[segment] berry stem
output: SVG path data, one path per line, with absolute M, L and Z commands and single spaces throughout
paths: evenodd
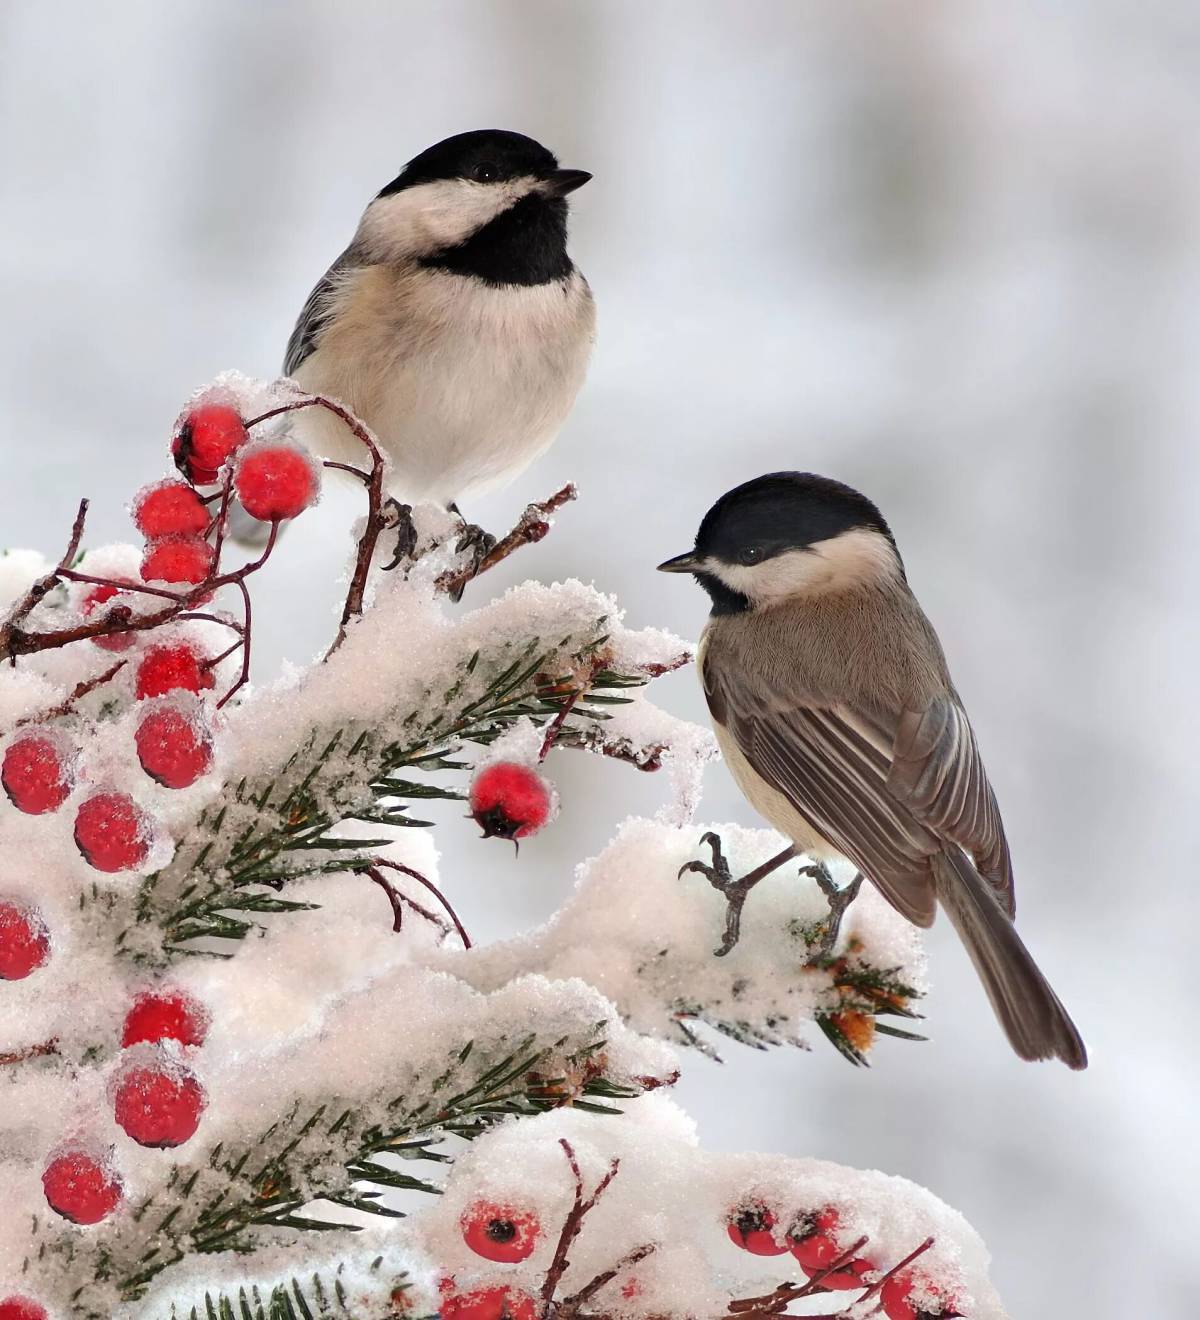
M 465 949 L 471 949 L 472 943 L 463 925 L 452 906 L 438 887 L 416 870 L 405 865 L 375 856 L 363 869 L 363 873 L 370 875 L 378 883 L 382 883 L 391 893 L 391 886 L 380 877 L 372 876 L 369 868 L 385 868 L 408 876 L 416 880 L 434 894 L 451 919 Z M 404 895 L 399 895 L 415 907 L 411 900 Z M 400 929 L 397 924 L 394 929 Z

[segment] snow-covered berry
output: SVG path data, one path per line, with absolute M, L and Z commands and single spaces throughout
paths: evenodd
M 126 593 L 120 593 L 115 586 L 103 584 L 94 586 L 82 597 L 81 610 L 85 618 L 89 618 L 98 611 L 100 606 L 106 605 L 118 597 L 110 609 L 99 612 L 103 615 L 108 615 L 118 609 L 124 612 L 125 618 L 132 613 Z M 114 652 L 124 651 L 135 645 L 137 639 L 136 632 L 130 631 L 95 637 L 91 639 L 94 645 L 102 649 Z
M 211 768 L 213 757 L 213 744 L 199 710 L 190 710 L 179 704 L 164 704 L 147 711 L 140 720 L 134 737 L 140 764 L 149 776 L 167 788 L 182 789 L 191 786 Z
M 214 548 L 206 539 L 192 535 L 165 536 L 149 543 L 142 560 L 140 572 L 144 581 L 191 584 L 201 583 L 211 574 L 214 561 Z
M 40 915 L 32 909 L 11 901 L 0 901 L 0 980 L 20 980 L 29 976 L 48 961 L 50 950 L 49 931 Z
M 439 1311 L 440 1320 L 537 1320 L 540 1308 L 534 1298 L 524 1291 L 503 1285 L 472 1288 L 469 1292 L 459 1292 L 453 1288 L 444 1288 Z
M 880 1302 L 888 1320 L 950 1320 L 961 1315 L 954 1300 L 947 1298 L 943 1290 L 934 1285 L 916 1270 L 905 1270 L 887 1279 L 880 1292 Z
M 235 408 L 223 403 L 197 404 L 184 418 L 172 442 L 172 451 L 176 466 L 195 485 L 209 485 L 216 482 L 220 468 L 246 440 L 248 434 L 242 418 Z
M 199 535 L 205 532 L 211 520 L 207 505 L 191 485 L 177 480 L 166 480 L 145 487 L 135 496 L 132 508 L 133 521 L 138 529 L 146 538 L 151 540 L 170 535 Z
M 171 1038 L 186 1046 L 200 1046 L 205 1039 L 210 1021 L 209 1014 L 202 1004 L 184 991 L 176 989 L 162 989 L 138 993 L 125 1019 L 121 1041 L 122 1048 L 145 1042 L 155 1043 Z
M 533 1212 L 481 1200 L 468 1207 L 460 1219 L 460 1228 L 464 1242 L 471 1251 L 488 1260 L 505 1263 L 517 1263 L 529 1257 L 535 1249 L 541 1234 L 540 1222 Z
M 14 1295 L 0 1299 L 0 1320 L 49 1320 L 49 1314 L 41 1304 L 25 1296 Z
M 122 1201 L 123 1185 L 109 1161 L 85 1149 L 71 1148 L 60 1153 L 50 1160 L 41 1176 L 46 1201 L 56 1213 L 74 1223 L 84 1225 L 98 1224 L 113 1212 Z
M 254 518 L 268 522 L 294 518 L 314 503 L 318 496 L 320 484 L 319 469 L 307 452 L 299 446 L 288 442 L 264 442 L 247 449 L 240 457 L 235 473 L 234 486 L 242 506 Z
M 175 1147 L 184 1144 L 195 1134 L 206 1104 L 204 1091 L 194 1074 L 179 1066 L 153 1066 L 137 1064 L 128 1068 L 120 1075 L 113 1094 L 114 1114 L 117 1123 L 130 1138 L 142 1146 L 157 1148 Z
M 112 872 L 135 868 L 144 862 L 150 851 L 151 823 L 146 815 L 130 796 L 117 792 L 99 792 L 86 799 L 79 807 L 75 821 L 74 836 L 76 844 L 86 861 L 97 870 Z
M 176 690 L 185 690 L 194 694 L 213 687 L 215 681 L 212 668 L 198 651 L 187 642 L 158 643 L 149 647 L 139 661 L 136 676 L 136 695 L 139 700 L 161 696 Z
M 0 780 L 8 797 L 19 810 L 28 814 L 42 814 L 57 810 L 71 793 L 74 780 L 74 750 L 64 737 L 56 732 L 43 729 L 31 729 L 15 737 L 5 749 L 0 767 Z
M 738 1207 L 727 1221 L 727 1232 L 731 1241 L 740 1248 L 756 1255 L 772 1256 L 785 1254 L 788 1248 L 775 1240 L 774 1231 L 778 1221 L 775 1213 L 760 1203 L 756 1202 Z
M 497 761 L 486 766 L 476 774 L 471 784 L 469 802 L 472 815 L 483 831 L 484 837 L 498 837 L 516 840 L 535 834 L 547 824 L 554 812 L 555 796 L 551 785 L 534 767 L 519 762 Z

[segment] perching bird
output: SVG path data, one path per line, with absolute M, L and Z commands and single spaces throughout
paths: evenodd
M 290 338 L 283 370 L 305 390 L 334 396 L 370 426 L 391 459 L 390 494 L 409 502 L 428 500 L 448 505 L 484 488 L 510 479 L 548 448 L 564 423 L 584 379 L 594 333 L 594 305 L 589 286 L 567 253 L 567 196 L 592 177 L 584 171 L 559 168 L 554 154 L 529 137 L 509 131 L 481 130 L 452 136 L 416 156 L 369 204 L 349 245 L 310 294 Z M 364 455 L 341 423 L 326 413 L 307 422 L 314 445 L 328 458 L 362 465 Z
M 692 573 L 713 600 L 697 663 L 726 764 L 750 804 L 795 845 L 740 881 L 731 877 L 713 837 L 714 866 L 691 862 L 725 893 L 730 903 L 725 952 L 736 940 L 739 909 L 753 883 L 793 855 L 848 859 L 902 915 L 922 928 L 932 924 L 939 902 L 959 932 L 1015 1052 L 1026 1060 L 1058 1057 L 1075 1069 L 1087 1067 L 1087 1053 L 1078 1031 L 1016 932 L 1010 855 L 1001 819 L 964 707 L 952 683 L 938 637 L 911 591 L 892 533 L 874 503 L 840 482 L 807 473 L 784 472 L 763 476 L 726 493 L 703 518 L 693 550 L 659 565 L 662 571 Z

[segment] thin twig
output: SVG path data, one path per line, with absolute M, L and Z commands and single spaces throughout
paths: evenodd
M 463 925 L 454 909 L 440 889 L 414 868 L 382 858 L 376 857 L 369 859 L 369 865 L 393 870 L 415 879 L 433 893 L 451 919 L 464 947 L 468 949 L 472 947 L 472 943 Z
M 577 498 L 577 488 L 569 483 L 544 501 L 528 505 L 518 521 L 508 534 L 497 542 L 478 564 L 443 573 L 436 581 L 437 590 L 449 594 L 458 591 L 474 578 L 494 567 L 522 547 L 540 541 L 550 530 L 549 517 L 565 504 Z
M 310 407 L 321 407 L 340 419 L 367 450 L 371 458 L 371 470 L 366 479 L 368 498 L 368 512 L 365 526 L 359 541 L 357 556 L 337 634 L 328 654 L 337 650 L 345 639 L 346 630 L 351 619 L 361 614 L 370 569 L 379 537 L 384 529 L 383 496 L 384 459 L 368 430 L 356 416 L 336 401 L 321 395 L 309 395 L 271 409 L 246 423 L 248 429 L 271 418 Z
M 421 916 L 448 934 L 451 927 L 428 908 L 395 888 L 375 866 L 366 866 L 362 873 L 366 875 L 385 892 L 393 912 L 393 933 L 401 933 L 403 925 L 403 907 L 405 903 Z
M 15 1051 L 0 1053 L 0 1066 L 23 1062 L 31 1059 L 58 1054 L 58 1041 L 56 1037 L 50 1040 Z
M 625 1270 L 640 1262 L 656 1250 L 656 1243 L 647 1243 L 633 1249 L 627 1253 L 611 1268 L 598 1275 L 583 1288 L 562 1301 L 561 1309 L 569 1314 L 591 1299 L 602 1288 Z
M 76 702 L 111 680 L 128 663 L 126 659 L 122 659 L 103 672 L 89 679 L 80 681 L 66 698 L 54 707 L 33 715 L 26 716 L 15 722 L 14 729 L 32 723 L 38 723 L 65 715 L 72 710 Z
M 614 1157 L 607 1172 L 590 1195 L 585 1199 L 583 1193 L 583 1178 L 575 1151 L 567 1140 L 560 1138 L 559 1143 L 566 1156 L 574 1179 L 574 1202 L 565 1219 L 541 1293 L 544 1316 L 548 1314 L 558 1286 L 569 1265 L 568 1253 L 581 1228 L 586 1215 L 593 1209 L 618 1172 L 621 1161 Z
M 82 499 L 79 505 L 66 550 L 55 568 L 35 581 L 29 588 L 25 595 L 9 613 L 0 627 L 0 658 L 7 658 L 15 662 L 16 651 L 12 647 L 13 639 L 17 632 L 17 626 L 58 583 L 60 574 L 72 564 L 79 549 L 89 504 L 88 499 Z

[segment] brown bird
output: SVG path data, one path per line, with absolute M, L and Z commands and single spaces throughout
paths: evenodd
M 1075 1070 L 1087 1067 L 1086 1048 L 1073 1022 L 1016 932 L 1011 860 L 1001 818 L 968 718 L 953 684 L 936 634 L 910 589 L 892 533 L 874 503 L 848 486 L 813 474 L 786 472 L 762 476 L 727 493 L 706 513 L 692 550 L 658 566 L 663 571 L 692 573 L 713 600 L 698 667 L 719 742 L 732 774 L 749 803 L 793 844 L 749 875 L 734 880 L 713 835 L 713 864 L 689 863 L 726 894 L 729 906 L 723 954 L 736 944 L 741 907 L 756 881 L 799 853 L 816 860 L 821 885 L 831 900 L 831 942 L 840 916 L 865 876 L 906 919 L 928 928 L 942 904 L 962 939 L 1013 1049 L 1024 1059 L 1060 1058 Z M 822 863 L 830 858 L 847 858 L 859 871 L 853 886 L 838 893 Z

